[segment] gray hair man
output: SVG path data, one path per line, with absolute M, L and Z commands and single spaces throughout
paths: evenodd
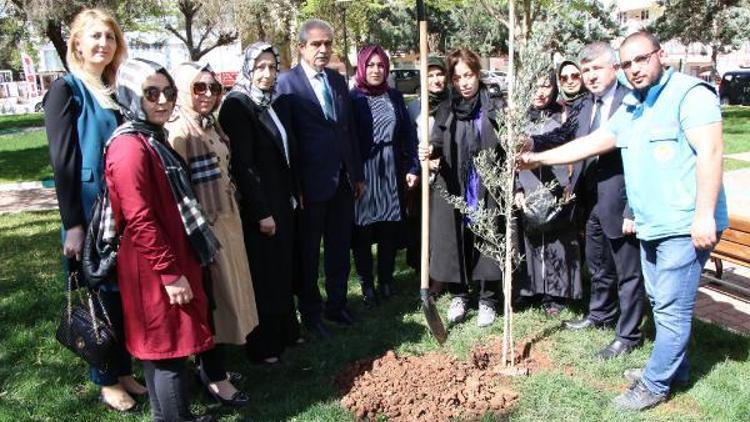
M 644 305 L 643 282 L 641 273 L 638 241 L 635 236 L 634 217 L 627 200 L 621 153 L 616 149 L 587 160 L 584 181 L 583 203 L 589 205 L 586 224 L 585 259 L 591 278 L 591 293 L 588 314 L 582 319 L 565 322 L 565 327 L 575 330 L 612 325 L 616 327 L 616 338 L 596 355 L 601 359 L 608 359 L 625 354 L 642 344 L 641 326 Z M 617 77 L 619 66 L 614 49 L 608 43 L 598 42 L 586 46 L 581 52 L 579 58 L 583 82 L 589 92 L 581 100 L 576 115 L 578 129 L 575 137 L 585 136 L 595 131 L 611 117 L 621 105 L 624 98 L 631 90 L 618 82 Z

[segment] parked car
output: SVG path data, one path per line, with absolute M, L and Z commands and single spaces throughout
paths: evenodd
M 420 86 L 420 73 L 419 69 L 394 69 L 390 71 L 390 78 L 392 78 L 392 87 L 404 94 L 419 94 Z
M 501 71 L 493 71 L 481 70 L 480 80 L 481 80 L 487 88 L 491 96 L 500 96 L 504 94 L 507 90 L 507 86 L 506 77 L 505 73 Z
M 750 70 L 738 70 L 736 71 L 730 71 L 725 73 L 722 78 L 719 89 L 719 94 L 722 105 L 750 105 Z

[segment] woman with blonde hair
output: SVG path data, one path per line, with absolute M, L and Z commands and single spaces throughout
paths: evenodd
M 222 246 L 209 269 L 211 287 L 206 289 L 213 298 L 214 306 L 212 317 L 216 347 L 198 356 L 200 365 L 199 374 L 210 395 L 223 404 L 236 407 L 247 403 L 248 397 L 233 386 L 224 367 L 222 349 L 224 344 L 244 345 L 249 334 L 258 324 L 253 286 L 244 241 L 242 224 L 235 196 L 235 188 L 229 176 L 229 141 L 217 123 L 213 114 L 221 103 L 222 88 L 210 66 L 189 62 L 178 66 L 173 72 L 178 93 L 176 118 L 166 125 L 171 146 L 185 161 L 189 168 L 191 181 L 204 215 Z
M 92 206 L 103 185 L 103 146 L 122 119 L 113 95 L 117 69 L 127 56 L 127 49 L 123 34 L 117 22 L 106 12 L 99 9 L 85 9 L 78 14 L 71 23 L 66 60 L 71 72 L 53 83 L 44 101 L 46 131 L 63 229 L 62 234 L 65 273 L 78 269 L 85 232 L 91 217 Z M 114 410 L 125 411 L 132 409 L 136 402 L 131 395 L 143 395 L 147 390 L 132 377 L 131 357 L 123 346 L 117 360 L 108 370 L 90 367 L 91 380 L 101 387 L 100 401 Z M 121 339 L 123 332 L 122 311 L 118 286 L 114 283 L 106 283 L 98 286 L 90 286 L 98 291 L 116 332 Z M 79 273 L 82 285 L 87 283 Z

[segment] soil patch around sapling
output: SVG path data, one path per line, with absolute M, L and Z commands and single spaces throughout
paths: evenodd
M 489 414 L 497 416 L 507 413 L 520 397 L 512 388 L 510 378 L 499 375 L 498 370 L 503 368 L 501 356 L 501 341 L 493 339 L 489 345 L 474 347 L 465 361 L 443 353 L 431 352 L 421 356 L 398 356 L 394 351 L 388 351 L 382 356 L 358 361 L 333 379 L 342 394 L 341 405 L 352 412 L 358 420 L 375 420 L 381 416 L 390 421 L 426 421 L 475 420 Z M 526 343 L 519 343 L 516 354 L 517 366 L 533 371 L 549 366 L 549 359 L 532 352 Z

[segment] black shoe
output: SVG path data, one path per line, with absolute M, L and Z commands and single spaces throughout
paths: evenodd
M 581 330 L 591 328 L 602 328 L 612 325 L 609 323 L 605 323 L 594 320 L 588 317 L 578 320 L 569 320 L 564 322 L 565 328 L 572 330 Z
M 597 353 L 596 357 L 601 360 L 607 360 L 615 357 L 622 356 L 629 353 L 640 346 L 640 343 L 631 344 L 629 345 L 624 343 L 618 339 L 615 339 L 607 346 L 599 352 Z
M 376 293 L 374 287 L 362 287 L 363 301 L 367 308 L 372 308 L 378 305 L 378 301 Z
M 237 408 L 246 406 L 249 402 L 249 397 L 244 392 L 237 390 L 231 398 L 227 399 L 222 398 L 219 394 L 214 392 L 209 385 L 211 382 L 203 371 L 199 370 L 199 375 L 205 390 L 208 394 L 210 396 L 219 403 L 224 406 Z
M 304 324 L 307 331 L 313 337 L 318 340 L 327 340 L 333 337 L 333 335 L 323 324 L 319 321 L 312 323 L 306 323 Z
M 636 411 L 641 411 L 655 406 L 667 400 L 666 395 L 659 395 L 651 392 L 640 379 L 635 382 L 623 393 L 614 398 L 612 402 L 615 407 L 625 410 Z
M 324 316 L 327 320 L 341 324 L 349 326 L 354 325 L 355 320 L 351 314 L 347 309 L 341 309 L 340 311 L 334 312 L 326 312 Z

